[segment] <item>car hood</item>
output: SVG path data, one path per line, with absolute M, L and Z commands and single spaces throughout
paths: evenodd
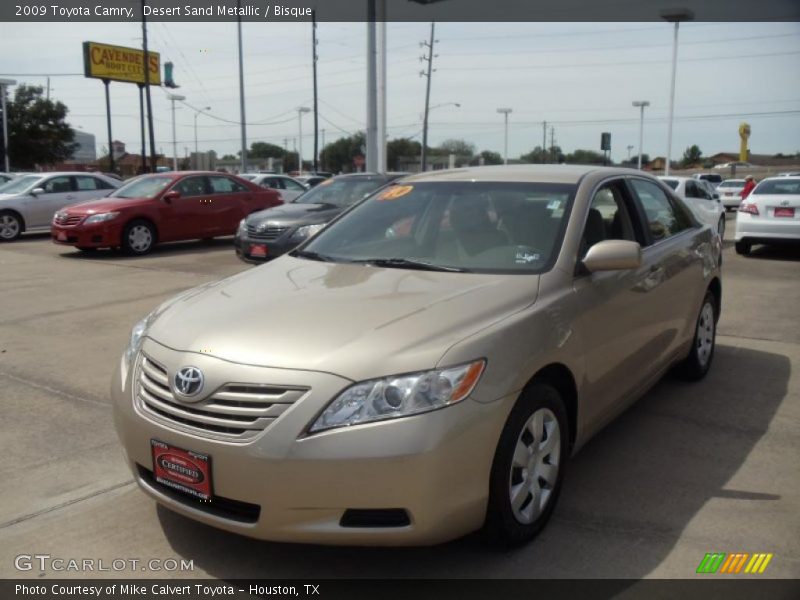
M 111 198 L 101 197 L 101 198 L 90 200 L 75 204 L 69 206 L 67 210 L 68 214 L 78 214 L 85 215 L 109 212 L 115 211 L 136 206 L 139 206 L 151 200 L 135 198 L 134 199 L 120 198 Z
M 343 211 L 344 207 L 334 207 L 328 204 L 313 204 L 287 203 L 282 205 L 254 213 L 247 218 L 247 223 L 253 225 L 264 222 L 273 225 L 289 226 L 291 225 L 325 223 Z
M 232 362 L 277 368 L 325 371 L 356 381 L 390 374 L 432 369 L 451 346 L 470 335 L 534 303 L 538 291 L 539 275 L 496 275 L 421 271 L 313 261 L 287 256 L 232 277 L 188 291 L 160 308 L 147 336 L 174 350 L 201 353 Z

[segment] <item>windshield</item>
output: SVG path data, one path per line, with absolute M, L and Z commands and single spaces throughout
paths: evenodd
M 765 180 L 758 184 L 753 191 L 754 194 L 791 195 L 800 195 L 800 178 L 794 179 L 785 178 L 779 179 Z
M 744 180 L 727 180 L 722 182 L 719 186 L 721 188 L 729 188 L 744 187 Z
M 662 179 L 663 182 L 668 185 L 671 189 L 676 190 L 679 184 L 679 181 L 672 179 Z
M 327 204 L 339 207 L 345 207 L 353 204 L 361 200 L 366 196 L 387 183 L 386 179 L 380 178 L 343 177 L 338 179 L 329 179 L 322 182 L 292 202 L 300 204 Z
M 387 267 L 494 273 L 537 273 L 549 269 L 557 255 L 575 192 L 575 186 L 568 184 L 479 182 L 430 182 L 411 185 L 393 185 L 371 197 L 320 233 L 295 254 L 312 259 L 339 262 L 363 262 Z
M 21 193 L 33 188 L 35 184 L 44 178 L 40 175 L 29 175 L 16 178 L 1 186 L 0 187 L 0 193 L 7 194 L 12 194 Z
M 155 196 L 159 193 L 173 181 L 173 177 L 146 177 L 139 178 L 124 185 L 111 194 L 109 197 L 124 198 L 128 199 L 133 198 L 151 198 Z

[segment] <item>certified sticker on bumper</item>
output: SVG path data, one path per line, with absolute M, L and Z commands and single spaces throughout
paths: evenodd
M 62 241 L 67 241 L 67 234 L 64 232 L 58 232 L 57 235 L 57 240 Z
M 212 494 L 211 489 L 211 479 L 210 456 L 178 448 L 151 438 L 151 444 L 154 476 L 157 482 L 202 500 L 209 500 Z
M 250 255 L 253 257 L 267 257 L 267 249 L 266 245 L 262 244 L 250 244 Z

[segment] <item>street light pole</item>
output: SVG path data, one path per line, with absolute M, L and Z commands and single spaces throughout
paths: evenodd
M 637 167 L 640 171 L 642 167 L 643 129 L 643 122 L 644 108 L 650 105 L 649 101 L 633 101 L 632 106 L 640 108 L 640 117 L 639 140 L 639 147 Z M 669 162 L 669 157 L 666 161 Z
M 198 145 L 197 124 L 197 120 L 200 113 L 206 111 L 211 110 L 211 107 L 205 107 L 201 110 L 196 110 L 194 116 L 194 143 L 195 163 L 194 168 L 198 167 L 196 163 L 198 159 Z
M 505 128 L 504 139 L 504 165 L 508 165 L 508 115 L 512 112 L 512 108 L 498 108 L 497 112 L 504 115 Z
M 185 100 L 185 96 L 172 94 L 168 94 L 168 98 L 171 102 L 172 124 L 172 134 L 173 156 L 173 171 L 178 171 L 177 156 L 176 122 L 175 117 L 175 102 Z
M 241 130 L 241 158 L 240 173 L 247 173 L 247 154 L 246 131 L 245 101 L 244 92 L 243 53 L 242 42 L 241 0 L 237 0 L 237 21 L 238 43 L 238 57 L 239 79 L 240 110 Z
M 10 79 L 0 79 L 0 110 L 2 108 L 3 148 L 5 172 L 10 172 L 10 163 L 8 143 L 8 121 L 7 114 L 6 91 L 7 87 L 16 84 L 16 80 Z
M 666 158 L 664 175 L 669 175 L 670 169 L 673 125 L 674 103 L 676 76 L 679 22 L 688 21 L 694 19 L 694 13 L 686 9 L 673 9 L 661 11 L 661 17 L 668 22 L 674 23 L 673 49 L 669 112 L 668 117 L 667 153 Z
M 297 107 L 298 115 L 298 173 L 303 173 L 302 142 L 302 114 L 311 112 L 311 109 L 307 107 Z

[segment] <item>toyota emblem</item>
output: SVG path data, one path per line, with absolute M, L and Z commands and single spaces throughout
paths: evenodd
M 176 372 L 174 379 L 174 385 L 177 392 L 184 396 L 195 396 L 202 390 L 204 383 L 204 377 L 200 369 L 192 366 L 188 366 L 182 368 Z

